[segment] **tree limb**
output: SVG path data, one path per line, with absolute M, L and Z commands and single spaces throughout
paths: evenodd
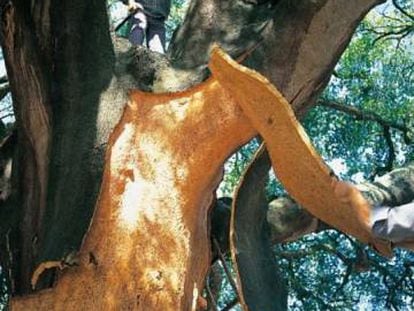
M 318 105 L 334 109 L 335 110 L 340 111 L 355 117 L 356 120 L 372 121 L 376 122 L 382 126 L 395 129 L 400 131 L 406 134 L 409 132 L 409 128 L 403 124 L 391 121 L 386 120 L 376 113 L 371 111 L 363 111 L 355 107 L 336 102 L 320 100 L 318 101 Z
M 269 202 L 267 220 L 270 229 L 271 239 L 273 243 L 295 240 L 308 233 L 315 232 L 331 228 L 311 215 L 289 197 L 281 197 Z M 396 206 L 408 203 L 414 200 L 414 162 L 401 168 L 396 169 L 378 178 L 373 182 L 366 182 L 356 185 L 371 205 Z M 225 201 L 219 199 L 219 210 L 223 223 L 230 223 L 230 213 L 223 213 L 224 205 L 226 205 L 228 210 L 232 200 L 228 199 Z M 213 232 L 219 241 L 221 236 L 228 236 L 229 225 L 222 225 Z M 225 243 L 220 245 L 223 252 L 228 250 Z M 216 211 L 216 207 L 213 211 L 213 218 Z
M 3 75 L 5 76 L 1 76 L 0 79 L 0 84 L 3 83 L 4 83 L 8 82 L 8 78 L 7 75 Z
M 1 100 L 10 92 L 10 88 L 9 83 L 6 83 L 0 86 L 0 100 Z
M 395 8 L 399 11 L 404 15 L 414 21 L 414 15 L 411 14 L 404 9 L 397 1 L 398 0 L 392 0 L 392 2 Z
M 281 197 L 270 202 L 268 207 L 267 220 L 270 227 L 271 240 L 275 243 L 294 240 L 310 232 L 316 232 L 330 228 L 325 224 L 316 219 L 296 203 L 290 197 Z M 393 170 L 372 182 L 366 182 L 356 185 L 370 203 L 372 205 L 396 206 L 408 203 L 414 200 L 414 162 L 401 168 Z M 215 231 L 216 236 L 226 235 L 228 233 Z M 228 230 L 228 227 L 222 225 L 222 230 Z M 227 217 L 227 222 L 229 222 L 229 214 Z M 231 206 L 231 201 L 226 203 Z M 224 201 L 219 204 L 223 205 Z

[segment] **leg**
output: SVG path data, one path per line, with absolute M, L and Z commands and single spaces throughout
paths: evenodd
M 145 33 L 148 23 L 147 24 L 147 19 L 145 15 L 142 11 L 138 11 L 132 18 L 132 27 L 129 36 L 129 41 L 134 45 L 142 45 L 144 41 Z
M 148 25 L 146 33 L 147 41 L 147 45 L 150 50 L 155 51 L 161 53 L 165 53 L 166 36 L 165 21 L 165 17 L 152 17 L 148 19 Z

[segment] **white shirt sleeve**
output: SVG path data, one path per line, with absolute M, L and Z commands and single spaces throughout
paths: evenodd
M 374 235 L 379 238 L 391 241 L 395 243 L 414 240 L 414 202 L 411 203 L 394 207 L 388 207 L 384 206 L 374 207 L 372 211 L 371 220 L 372 231 Z

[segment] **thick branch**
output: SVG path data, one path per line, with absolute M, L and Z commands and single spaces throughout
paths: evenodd
M 255 155 L 256 161 L 252 161 L 251 165 L 246 170 L 236 191 L 234 202 L 232 206 L 232 216 L 230 232 L 231 246 L 231 253 L 238 283 L 237 291 L 241 297 L 240 304 L 243 310 L 263 310 L 282 311 L 287 309 L 287 292 L 285 283 L 278 270 L 271 247 L 266 219 L 267 209 L 265 186 L 268 179 L 268 172 L 270 168 L 269 156 L 265 148 L 260 148 Z
M 311 215 L 289 197 L 282 197 L 269 202 L 267 217 L 267 221 L 270 227 L 271 239 L 274 243 L 295 240 L 304 235 L 309 233 L 331 228 Z M 372 206 L 396 206 L 408 203 L 414 200 L 414 162 L 402 168 L 396 169 L 389 173 L 379 178 L 374 182 L 367 182 L 359 184 L 357 186 Z M 218 210 L 219 210 L 221 226 L 215 227 L 214 234 L 219 240 L 223 237 L 228 237 L 230 217 L 229 211 L 231 204 L 230 199 L 220 200 Z M 226 243 L 220 245 L 223 250 L 227 250 L 228 244 Z M 213 210 L 213 217 L 215 217 L 216 210 Z
M 114 57 L 107 30 L 107 20 L 105 5 L 100 1 L 53 1 L 50 10 L 54 38 L 53 73 L 53 107 L 55 128 L 52 146 L 50 184 L 47 211 L 47 221 L 40 240 L 41 250 L 40 259 L 59 259 L 65 248 L 77 248 L 89 221 L 98 191 L 103 165 L 103 151 L 109 135 L 117 121 L 126 98 L 126 89 L 131 86 L 127 77 L 114 66 Z M 200 54 L 192 53 L 199 44 L 189 44 L 179 57 L 204 68 L 212 41 L 220 40 L 221 45 L 235 52 L 244 51 L 244 47 L 257 42 L 256 34 L 262 33 L 267 42 L 261 50 L 257 49 L 251 64 L 268 75 L 294 103 L 295 109 L 300 112 L 312 104 L 312 98 L 323 88 L 327 76 L 347 44 L 358 22 L 373 5 L 380 2 L 375 0 L 352 0 L 282 1 L 278 11 L 274 13 L 273 24 L 268 24 L 269 8 L 264 6 L 260 8 L 240 7 L 242 1 L 229 1 L 209 0 L 205 1 L 194 1 L 192 5 L 198 7 L 194 16 L 189 15 L 185 37 L 191 42 L 192 31 L 200 28 L 199 17 L 210 29 L 200 34 L 209 40 Z M 83 252 L 87 274 L 97 268 L 94 262 L 102 263 L 101 257 L 113 269 L 121 252 L 117 252 L 120 242 L 128 244 L 129 235 L 121 234 L 112 240 L 118 242 L 110 252 L 92 260 L 95 247 L 90 248 L 92 255 Z M 222 21 L 220 14 L 228 14 L 226 10 L 212 10 L 210 7 L 243 10 L 241 14 L 236 14 L 230 22 L 240 35 L 253 34 L 241 43 L 238 36 L 228 36 L 227 30 L 216 26 Z M 196 132 L 201 135 L 200 141 L 211 135 L 241 116 L 240 110 L 224 111 L 233 115 L 225 122 L 220 114 L 218 126 L 207 125 L 205 130 Z M 129 170 L 118 172 L 126 181 L 138 174 L 151 174 L 144 169 L 138 172 Z M 112 229 L 88 237 L 89 246 L 99 242 L 103 234 L 110 234 Z M 141 281 L 120 264 L 118 274 L 124 271 L 127 279 L 132 278 L 130 284 Z M 128 262 L 136 268 L 141 258 L 135 252 L 143 248 L 136 247 L 130 258 L 137 258 Z M 169 128 L 157 120 L 154 124 L 152 135 Z M 90 289 L 93 284 L 80 282 L 83 298 L 92 299 L 84 288 Z M 201 74 L 183 70 L 181 77 L 195 77 L 198 82 Z M 160 294 L 156 274 L 151 285 L 156 292 L 149 300 Z M 126 51 L 118 59 L 122 64 L 118 67 L 125 68 L 128 64 Z M 72 277 L 67 277 L 67 281 L 61 286 L 67 290 L 73 288 Z M 194 264 L 196 279 L 202 279 L 203 269 Z M 197 245 L 202 255 L 200 260 L 206 261 L 207 247 Z M 149 237 L 142 246 L 151 252 L 151 243 L 158 243 Z M 185 292 L 196 287 L 190 278 L 185 284 Z M 200 112 L 189 128 L 199 127 Z M 126 290 L 118 283 L 117 294 L 124 295 Z M 249 125 L 244 118 L 236 132 Z M 202 207 L 208 200 L 207 195 L 195 206 Z M 197 228 L 204 231 L 205 225 L 203 217 Z M 177 221 L 177 228 L 187 228 L 187 224 Z M 124 137 L 130 138 L 129 127 L 125 127 Z M 192 151 L 188 150 L 179 160 L 188 158 Z M 187 170 L 183 168 L 174 172 L 179 176 Z M 189 238 L 190 242 L 198 241 L 199 235 Z M 186 256 L 180 263 L 191 264 Z M 41 7 L 38 11 L 49 12 L 48 7 Z M 206 157 L 212 153 L 213 149 L 204 151 Z M 261 32 L 266 24 L 270 25 L 265 33 Z M 99 215 L 106 215 L 101 211 L 94 222 L 99 223 Z M 130 164 L 142 163 L 143 157 Z M 99 289 L 114 288 L 103 284 Z M 210 107 L 217 107 L 217 97 Z M 128 303 L 136 304 L 137 296 Z M 204 189 L 215 188 L 209 183 Z M 185 234 L 181 234 L 182 240 L 189 237 Z M 150 154 L 143 159 L 154 159 Z M 184 287 L 176 286 L 177 293 Z M 170 196 L 162 202 L 171 202 Z M 161 105 L 147 109 L 160 109 Z M 116 170 L 117 162 L 110 168 Z M 287 49 L 298 53 L 286 53 Z M 138 217 L 146 217 L 141 211 Z M 102 298 L 98 289 L 95 294 Z M 150 227 L 149 222 L 143 221 L 145 225 Z M 45 17 L 45 28 L 49 19 Z M 208 36 L 211 29 L 214 36 Z M 148 233 L 142 228 L 142 235 Z M 196 210 L 204 217 L 203 211 Z M 229 96 L 220 94 L 227 100 Z M 177 125 L 179 121 L 174 120 L 173 124 Z M 114 275 L 110 273 L 106 280 Z M 142 144 L 149 142 L 140 140 Z
M 386 206 L 396 206 L 408 203 L 414 200 L 414 163 L 411 163 L 403 167 L 392 171 L 378 178 L 373 183 L 363 183 L 357 186 L 363 193 L 366 198 L 370 201 L 371 205 Z
M 358 185 L 357 186 L 372 206 L 396 206 L 408 203 L 414 200 L 414 162 L 402 168 L 396 169 L 389 173 L 379 178 L 374 182 L 370 183 L 366 182 Z M 317 231 L 321 229 L 321 224 L 307 212 L 289 198 L 280 198 L 273 201 L 269 204 L 268 219 L 271 229 L 272 241 L 278 242 L 295 239 L 307 233 Z
M 7 75 L 2 76 L 0 78 L 0 82 L 1 84 L 4 83 L 8 82 L 8 78 Z
M 51 122 L 49 71 L 45 68 L 44 57 L 38 49 L 37 38 L 30 27 L 31 21 L 27 14 L 26 5 L 16 1 L 16 7 L 10 3 L 4 7 L 1 13 L 1 40 L 10 86 L 12 93 L 16 124 L 19 129 L 18 142 L 18 155 L 12 167 L 16 168 L 15 192 L 14 203 L 16 207 L 8 219 L 1 219 L 3 228 L 12 228 L 19 231 L 12 234 L 15 238 L 12 242 L 12 248 L 17 253 L 12 264 L 16 266 L 14 272 L 20 274 L 13 277 L 22 281 L 16 283 L 16 291 L 21 292 L 29 291 L 30 275 L 35 262 L 38 244 L 32 242 L 37 239 L 42 228 L 47 196 L 47 190 L 49 155 L 51 135 Z
M 9 83 L 6 83 L 0 86 L 0 101 L 10 92 L 10 88 Z
M 317 97 L 327 84 L 331 73 L 351 38 L 358 24 L 369 10 L 374 6 L 385 1 L 382 0 L 353 0 L 351 1 L 293 1 L 288 5 L 281 3 L 274 16 L 272 26 L 267 28 L 263 34 L 265 39 L 248 61 L 248 65 L 258 70 L 274 84 L 291 104 L 299 118 L 305 114 L 307 110 L 313 106 Z M 327 49 L 331 53 L 326 53 Z
M 12 300 L 12 306 L 17 310 L 39 310 L 50 309 L 51 304 L 58 309 L 76 309 L 81 303 L 84 308 L 93 310 L 110 309 L 167 310 L 193 310 L 204 285 L 204 279 L 210 265 L 207 218 L 213 192 L 218 184 L 223 163 L 233 150 L 250 139 L 255 133 L 233 99 L 213 77 L 201 85 L 185 92 L 157 95 L 134 91 L 126 108 L 122 119 L 111 136 L 101 193 L 91 227 L 82 245 L 79 256 L 79 266 L 63 274 L 54 290 L 42 292 L 35 296 Z M 215 104 L 218 98 L 222 100 L 220 105 Z M 202 130 L 192 131 L 195 126 Z M 204 167 L 210 168 L 206 173 Z

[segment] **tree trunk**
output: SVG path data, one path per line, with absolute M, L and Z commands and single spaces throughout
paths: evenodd
M 121 121 L 111 136 L 101 192 L 93 222 L 80 251 L 79 266 L 63 274 L 54 290 L 40 295 L 15 300 L 12 305 L 13 309 L 24 310 L 28 308 L 39 310 L 54 308 L 59 309 L 74 309 L 81 304 L 85 310 L 117 309 L 158 310 L 195 310 L 199 296 L 204 286 L 204 279 L 210 264 L 207 214 L 212 201 L 214 190 L 219 182 L 223 163 L 233 150 L 249 140 L 255 133 L 234 100 L 213 77 L 190 91 L 175 94 L 155 95 L 138 92 L 132 94 Z M 222 101 L 220 105 L 214 104 L 218 98 Z
M 4 5 L 2 12 L 2 44 L 13 97 L 18 133 L 18 155 L 14 162 L 15 180 L 11 206 L 13 212 L 9 216 L 12 220 L 2 219 L 1 229 L 5 234 L 12 223 L 11 255 L 14 284 L 13 293 L 24 293 L 30 291 L 30 279 L 35 265 L 48 258 L 61 258 L 65 253 L 78 248 L 90 221 L 99 188 L 102 172 L 103 154 L 108 137 L 121 114 L 126 98 L 125 82 L 120 88 L 114 72 L 114 54 L 109 34 L 105 3 L 101 1 L 76 2 L 48 1 L 36 2 L 31 8 L 29 3 L 16 1 Z
M 41 55 L 42 48 L 30 33 L 34 22 L 28 19 L 26 7 L 21 3 L 16 3 L 15 7 L 8 5 L 2 12 L 3 16 L 2 23 L 2 41 L 8 44 L 3 44 L 3 49 L 8 72 L 17 124 L 19 125 L 17 161 L 14 161 L 14 168 L 18 175 L 15 190 L 19 195 L 13 197 L 15 206 L 20 207 L 11 216 L 10 222 L 21 231 L 15 235 L 15 239 L 19 240 L 19 249 L 16 260 L 20 261 L 19 266 L 16 270 L 16 278 L 23 281 L 16 283 L 16 291 L 27 291 L 28 280 L 38 251 L 36 245 L 38 234 L 42 228 L 42 219 L 45 212 L 48 178 L 48 164 L 52 127 L 49 75 L 50 68 L 47 68 L 47 61 Z
M 246 63 L 264 74 L 282 91 L 299 115 L 305 113 L 326 83 L 333 68 L 360 20 L 379 0 L 359 0 L 280 1 L 272 8 L 267 4 L 253 5 L 235 1 L 193 1 L 183 27 L 178 31 L 169 51 L 173 68 L 163 59 L 138 49 L 136 55 L 122 44 L 111 45 L 105 1 L 65 1 L 47 0 L 31 4 L 15 0 L 2 6 L 1 37 L 17 117 L 18 139 L 18 154 L 14 162 L 15 181 L 8 219 L 0 219 L 1 234 L 10 236 L 10 257 L 3 265 L 12 267 L 13 294 L 25 294 L 31 291 L 30 280 L 36 265 L 43 261 L 60 260 L 73 250 L 78 250 L 91 218 L 101 183 L 105 149 L 111 132 L 119 120 L 126 101 L 128 89 L 134 87 L 175 90 L 184 88 L 203 79 L 210 48 L 215 40 L 235 57 L 260 43 Z M 118 295 L 132 293 L 118 303 L 148 310 L 165 302 L 163 309 L 191 309 L 202 286 L 208 263 L 207 214 L 211 193 L 219 181 L 215 179 L 228 152 L 255 133 L 238 108 L 225 111 L 214 101 L 211 106 L 218 110 L 212 114 L 221 120 L 212 120 L 210 125 L 199 120 L 201 111 L 195 110 L 186 117 L 187 123 L 180 119 L 179 105 L 166 111 L 162 117 L 144 113 L 134 121 L 149 125 L 147 129 L 139 127 L 141 123 L 133 123 L 143 135 L 151 128 L 153 133 L 176 129 L 181 134 L 168 143 L 173 159 L 188 158 L 185 140 L 192 141 L 197 130 L 202 157 L 195 162 L 214 161 L 208 172 L 201 174 L 193 167 L 181 168 L 178 160 L 164 162 L 164 169 L 173 179 L 182 181 L 182 190 L 169 195 L 170 187 L 156 187 L 159 194 L 144 191 L 134 216 L 137 223 L 145 225 L 139 231 L 142 235 L 130 235 L 127 224 L 124 235 L 117 229 L 123 215 L 112 218 L 100 207 L 120 199 L 107 197 L 105 190 L 115 186 L 117 178 L 123 178 L 126 186 L 129 179 L 145 180 L 145 174 L 155 174 L 162 185 L 168 177 L 146 170 L 138 163 L 156 158 L 165 139 L 151 151 L 147 141 L 130 132 L 128 116 L 137 103 L 133 102 L 127 108 L 124 118 L 113 135 L 112 159 L 123 159 L 125 165 L 109 162 L 101 190 L 103 194 L 94 217 L 94 222 L 82 247 L 81 266 L 65 273 L 58 286 L 63 298 L 57 306 L 66 307 L 78 300 L 70 298 L 72 291 L 88 305 L 116 304 Z M 175 241 L 180 257 L 162 252 L 171 230 L 183 233 L 182 240 Z M 165 214 L 150 213 L 155 209 L 143 209 L 153 203 L 164 207 Z M 122 153 L 113 155 L 124 148 L 136 151 L 137 160 Z M 137 246 L 130 258 L 121 252 L 125 246 Z M 108 268 L 102 285 L 95 283 L 104 276 L 97 276 L 102 266 Z M 39 294 L 40 305 L 49 306 L 48 294 Z M 164 272 L 167 266 L 182 263 L 180 270 Z M 157 65 L 141 67 L 143 59 L 156 60 Z M 45 273 L 40 287 L 50 285 L 50 274 Z M 130 292 L 129 283 L 134 290 L 143 285 L 143 296 Z M 226 144 L 226 138 L 238 134 L 244 136 Z M 208 41 L 199 35 L 206 32 L 215 34 Z M 114 187 L 124 196 L 132 189 Z M 74 278 L 81 280 L 76 290 L 71 282 Z M 171 82 L 171 73 L 179 78 L 175 84 Z M 111 219 L 104 223 L 98 220 L 105 215 Z M 175 114 L 177 124 L 168 125 Z M 179 213 L 184 213 L 190 223 L 185 222 Z M 171 215 L 175 221 L 169 222 L 166 215 Z M 220 143 L 226 151 L 216 149 Z M 153 260 L 162 265 L 152 267 Z M 107 176 L 114 169 L 116 176 Z M 94 282 L 82 283 L 91 277 Z M 195 188 L 185 188 L 195 182 Z

